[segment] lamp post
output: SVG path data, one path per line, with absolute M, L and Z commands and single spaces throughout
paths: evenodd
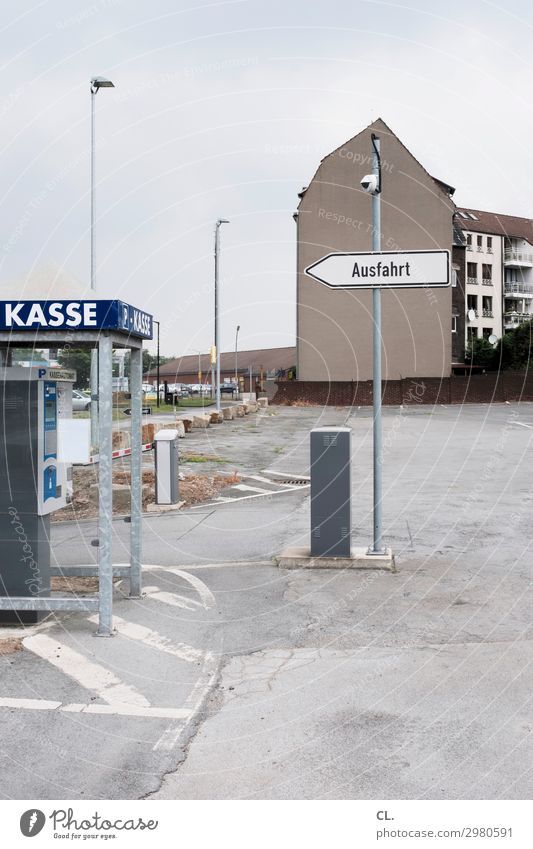
M 215 344 L 216 364 L 215 397 L 216 409 L 220 410 L 221 406 L 220 383 L 220 343 L 219 320 L 219 263 L 220 241 L 219 231 L 222 224 L 231 223 L 226 219 L 218 219 L 215 226 L 215 323 Z
M 91 102 L 91 142 L 90 165 L 90 280 L 91 290 L 96 291 L 96 265 L 95 242 L 95 98 L 100 88 L 114 88 L 113 82 L 103 77 L 93 77 L 90 82 Z M 96 447 L 98 440 L 98 356 L 97 349 L 92 349 L 91 356 L 91 444 Z
M 235 383 L 238 392 L 238 336 L 240 329 L 240 325 L 236 325 L 235 346 Z
M 157 393 L 157 398 L 156 405 L 158 409 L 160 406 L 160 322 L 154 319 L 154 322 L 157 326 L 157 351 L 156 358 L 157 356 L 156 367 Z

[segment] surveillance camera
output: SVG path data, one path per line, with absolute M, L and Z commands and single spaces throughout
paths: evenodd
M 379 184 L 378 175 L 371 174 L 363 177 L 360 182 L 363 189 L 367 192 L 373 195 L 377 194 L 379 191 Z

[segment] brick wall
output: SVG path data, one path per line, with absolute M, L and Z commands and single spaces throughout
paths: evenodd
M 383 383 L 383 403 L 389 405 L 410 404 L 430 404 L 495 403 L 509 401 L 533 401 L 533 372 L 496 372 L 466 376 L 453 376 L 449 378 L 427 378 L 405 379 Z M 373 400 L 372 381 L 354 382 L 279 381 L 272 403 L 290 405 L 296 402 L 334 406 L 362 406 L 371 405 Z

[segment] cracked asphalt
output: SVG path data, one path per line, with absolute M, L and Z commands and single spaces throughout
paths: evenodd
M 531 620 L 531 522 L 533 488 L 529 460 L 533 430 L 533 404 L 506 404 L 490 406 L 384 408 L 384 537 L 396 554 L 398 571 L 280 570 L 272 560 L 287 545 L 306 544 L 309 531 L 308 490 L 239 501 L 144 518 L 145 598 L 128 599 L 125 583 L 116 589 L 117 636 L 111 640 L 94 640 L 94 626 L 80 615 L 63 617 L 40 630 L 58 644 L 55 666 L 38 655 L 31 640 L 23 650 L 0 658 L 3 697 L 57 702 L 57 709 L 0 706 L 0 763 L 4 798 L 320 799 L 325 798 L 526 799 L 532 795 Z M 308 433 L 313 426 L 350 424 L 353 436 L 353 543 L 365 546 L 371 534 L 371 409 L 270 408 L 268 415 L 236 421 L 189 435 L 179 446 L 225 458 L 229 469 L 252 475 L 268 469 L 296 476 L 308 474 Z M 53 551 L 58 564 L 92 562 L 94 523 L 53 527 Z M 109 698 L 109 686 L 98 668 L 109 671 L 135 695 L 145 714 L 131 716 Z M 114 522 L 114 562 L 127 560 L 128 524 Z M 85 678 L 66 661 L 78 655 L 92 664 Z

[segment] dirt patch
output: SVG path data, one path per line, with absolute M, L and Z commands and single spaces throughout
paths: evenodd
M 76 594 L 91 593 L 98 593 L 99 581 L 97 577 L 51 577 L 51 590 L 57 592 L 71 592 Z
M 77 521 L 89 518 L 95 518 L 98 514 L 97 495 L 98 473 L 97 466 L 73 468 L 73 500 L 64 508 L 51 514 L 51 521 Z M 182 476 L 179 483 L 180 499 L 184 501 L 186 506 L 203 502 L 217 496 L 223 488 L 239 482 L 240 478 L 236 471 L 231 474 L 192 474 Z M 142 484 L 143 494 L 142 499 L 143 511 L 147 510 L 148 505 L 155 503 L 155 478 L 154 471 L 150 469 L 142 469 Z M 122 486 L 129 486 L 131 480 L 130 469 L 117 466 L 113 471 L 113 483 Z M 201 455 L 190 455 L 201 458 L 193 462 L 225 462 L 219 458 Z M 125 512 L 114 505 L 114 515 L 121 515 Z
M 18 638 L 18 637 L 0 638 L 0 656 L 8 655 L 16 652 L 22 649 L 22 637 Z

